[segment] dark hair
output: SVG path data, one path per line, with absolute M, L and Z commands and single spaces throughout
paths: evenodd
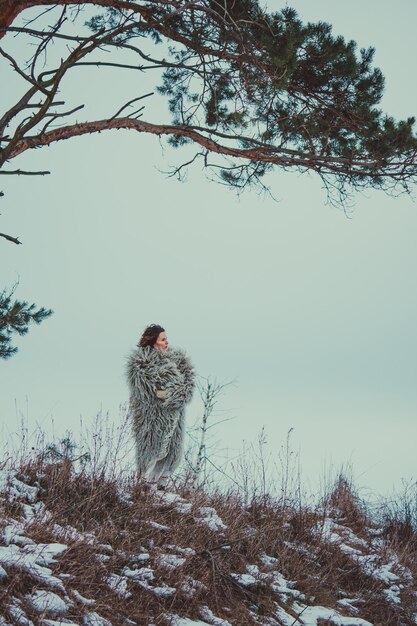
M 161 332 L 165 332 L 165 329 L 161 326 L 157 324 L 152 324 L 146 327 L 138 344 L 139 347 L 149 347 L 147 346 L 153 347 L 158 338 L 158 337 Z

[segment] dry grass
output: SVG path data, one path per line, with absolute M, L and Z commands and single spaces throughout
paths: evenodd
M 129 619 L 140 626 L 170 624 L 167 616 L 175 614 L 201 620 L 201 606 L 207 606 L 218 617 L 240 626 L 248 626 L 276 618 L 276 603 L 280 604 L 297 621 L 291 598 L 271 591 L 272 570 L 276 569 L 289 581 L 295 581 L 297 589 L 304 594 L 307 602 L 341 610 L 338 601 L 344 598 L 360 599 L 361 617 L 381 626 L 412 626 L 417 609 L 414 583 L 407 582 L 401 595 L 401 604 L 395 605 L 384 595 L 384 584 L 363 570 L 357 560 L 329 540 L 322 531 L 325 520 L 329 517 L 349 528 L 371 547 L 372 525 L 365 506 L 356 493 L 350 481 L 341 475 L 322 503 L 312 508 L 288 497 L 273 499 L 264 490 L 251 495 L 234 490 L 226 493 L 212 490 L 208 494 L 202 487 L 190 492 L 185 484 L 177 482 L 175 490 L 192 505 L 189 511 L 179 512 L 174 503 L 165 503 L 145 490 L 134 478 L 105 471 L 106 463 L 93 462 L 75 470 L 76 463 L 68 457 L 52 463 L 43 454 L 34 459 L 22 462 L 18 475 L 25 483 L 39 487 L 38 498 L 50 514 L 46 517 L 43 509 L 26 527 L 25 534 L 37 543 L 62 541 L 68 545 L 53 568 L 53 576 L 62 576 L 72 605 L 64 620 L 81 624 L 88 608 L 68 590 L 74 590 L 96 602 L 93 609 L 116 626 L 129 626 Z M 384 547 L 381 554 L 395 550 L 399 560 L 417 577 L 417 535 L 411 519 L 403 519 L 392 509 L 384 518 Z M 10 567 L 7 578 L 0 579 L 0 613 L 12 624 L 19 623 L 10 611 L 10 597 L 17 598 L 26 614 L 35 626 L 41 626 L 43 616 L 36 612 L 27 600 L 27 595 L 44 586 L 30 574 Z M 119 588 L 109 585 L 109 577 L 140 567 L 133 557 L 146 553 L 150 558 L 141 565 L 153 568 L 155 585 L 176 588 L 170 597 L 158 596 L 128 579 Z M 196 521 L 201 507 L 213 507 L 228 528 L 215 532 Z M 22 517 L 22 503 L 2 500 L 0 514 L 2 520 Z M 253 585 L 245 586 L 232 575 L 246 573 L 248 564 L 257 566 L 259 572 Z M 160 559 L 162 553 L 185 557 L 185 563 L 172 570 Z M 60 534 L 57 525 L 77 529 L 85 538 Z M 261 557 L 266 554 L 278 560 L 273 568 L 264 564 Z M 190 581 L 197 581 L 193 594 L 189 594 Z

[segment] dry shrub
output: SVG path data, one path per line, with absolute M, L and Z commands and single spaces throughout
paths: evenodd
M 324 499 L 324 507 L 328 510 L 330 515 L 347 526 L 356 533 L 360 535 L 366 534 L 366 530 L 370 523 L 364 502 L 360 498 L 354 486 L 352 479 L 342 472 L 337 477 L 329 493 Z
M 402 491 L 394 494 L 392 498 L 384 500 L 380 506 L 379 515 L 382 520 L 384 534 L 391 542 L 397 546 L 407 547 L 407 550 L 415 554 L 417 553 L 417 483 L 408 484 L 404 482 Z

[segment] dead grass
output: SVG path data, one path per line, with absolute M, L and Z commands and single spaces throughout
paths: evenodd
M 364 529 L 368 528 L 371 523 L 365 505 L 359 496 L 356 490 L 352 479 L 343 473 L 339 473 L 329 491 L 323 501 L 323 505 L 326 512 L 335 519 L 349 527 L 355 533 L 362 536 Z
M 165 503 L 147 491 L 132 477 L 107 476 L 102 466 L 77 468 L 70 458 L 52 463 L 40 456 L 21 465 L 19 477 L 27 484 L 36 485 L 49 517 L 41 511 L 27 527 L 26 535 L 38 543 L 61 541 L 68 545 L 53 568 L 53 575 L 62 577 L 67 589 L 76 591 L 95 602 L 93 609 L 116 626 L 127 626 L 129 619 L 141 626 L 151 624 L 165 626 L 173 614 L 201 620 L 200 607 L 207 606 L 218 617 L 240 626 L 256 624 L 258 619 L 276 619 L 276 602 L 297 619 L 291 600 L 271 591 L 272 569 L 276 569 L 304 595 L 307 602 L 340 609 L 337 603 L 342 597 L 362 599 L 361 617 L 384 626 L 412 626 L 416 609 L 415 585 L 407 582 L 401 596 L 401 605 L 395 605 L 385 597 L 383 584 L 364 572 L 357 561 L 323 536 L 320 530 L 326 517 L 331 516 L 337 523 L 349 527 L 359 538 L 369 540 L 370 517 L 350 482 L 341 475 L 322 503 L 314 507 L 303 506 L 299 500 L 291 503 L 289 497 L 274 499 L 264 492 L 249 496 L 247 491 L 242 495 L 237 490 L 224 493 L 212 490 L 208 493 L 201 488 L 192 492 L 177 482 L 176 493 L 183 494 L 192 506 L 190 511 L 178 512 L 175 503 Z M 33 575 L 9 568 L 7 578 L 0 579 L 0 612 L 13 624 L 18 622 L 10 612 L 10 598 L 15 597 L 35 626 L 41 626 L 42 617 L 28 603 L 27 596 L 43 586 Z M 395 550 L 401 562 L 417 577 L 415 527 L 403 525 L 410 521 L 394 514 L 385 517 L 384 534 L 388 550 Z M 149 566 L 154 573 L 153 585 L 175 588 L 175 593 L 166 597 L 158 596 L 129 579 L 124 579 L 126 588 L 109 586 L 109 579 L 115 575 L 122 576 L 124 568 L 135 569 Z M 197 522 L 200 507 L 213 507 L 228 528 L 217 532 Z M 81 623 L 88 608 L 68 590 L 72 605 L 64 620 Z M 0 514 L 4 519 L 22 517 L 22 503 L 2 500 Z M 246 586 L 233 576 L 246 573 L 248 565 L 258 566 L 253 585 Z M 186 561 L 179 567 L 171 570 L 160 558 L 163 554 L 182 556 Z M 82 536 L 60 534 L 58 526 L 75 528 Z M 262 560 L 263 554 L 277 559 L 275 568 L 265 565 Z M 131 555 L 149 554 L 149 560 L 138 564 Z M 193 594 L 188 590 L 196 582 Z

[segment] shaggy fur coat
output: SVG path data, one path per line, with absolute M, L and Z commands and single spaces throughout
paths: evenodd
M 130 408 L 135 438 L 137 467 L 140 474 L 151 480 L 158 481 L 161 476 L 169 476 L 179 465 L 183 451 L 184 435 L 185 405 L 191 400 L 195 383 L 195 376 L 193 367 L 185 353 L 178 349 L 157 350 L 151 347 L 139 348 L 129 357 L 127 367 L 127 376 L 130 389 Z

